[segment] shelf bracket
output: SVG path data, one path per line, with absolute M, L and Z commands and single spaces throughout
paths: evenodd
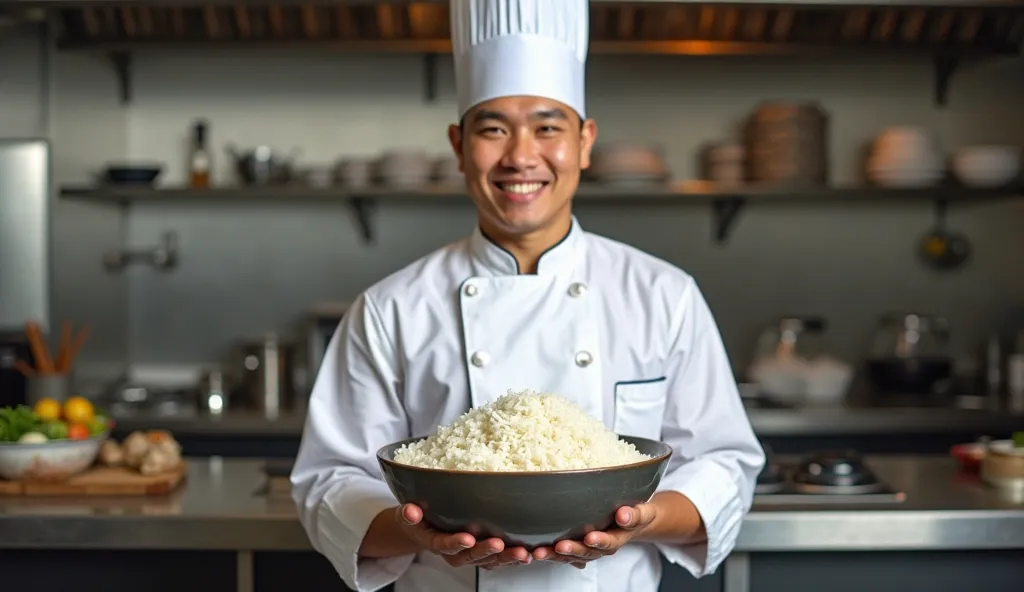
M 948 101 L 949 85 L 952 77 L 959 65 L 959 58 L 952 56 L 947 56 L 939 55 L 934 57 L 935 93 L 934 98 L 935 102 L 938 107 L 945 107 Z
M 364 242 L 368 244 L 374 243 L 375 239 L 371 221 L 371 216 L 372 210 L 375 204 L 370 198 L 360 197 L 350 197 L 349 204 L 355 214 Z
M 120 94 L 120 99 L 123 106 L 130 103 L 132 99 L 132 82 L 131 55 L 127 52 L 110 52 L 109 57 L 114 67 L 118 79 Z
M 425 87 L 424 89 L 426 102 L 431 103 L 435 101 L 437 97 L 437 54 L 431 53 L 427 53 L 424 57 L 424 71 L 425 77 L 424 81 Z
M 724 244 L 727 240 L 736 220 L 746 203 L 745 199 L 741 197 L 730 197 L 726 198 L 716 199 L 713 203 L 713 219 L 715 235 L 714 239 L 716 244 Z

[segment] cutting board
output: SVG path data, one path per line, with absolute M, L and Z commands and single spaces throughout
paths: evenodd
M 154 475 L 143 475 L 137 471 L 121 467 L 96 466 L 63 482 L 55 483 L 0 480 L 0 496 L 146 496 L 166 494 L 175 489 L 187 476 L 187 464 L 182 462 L 177 469 Z

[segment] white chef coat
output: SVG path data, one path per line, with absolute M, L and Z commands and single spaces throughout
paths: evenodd
M 569 234 L 540 258 L 537 275 L 519 275 L 515 258 L 476 230 L 471 236 L 424 257 L 374 285 L 356 299 L 330 343 L 312 392 L 302 444 L 292 473 L 293 495 L 313 546 L 330 560 L 348 586 L 358 591 L 376 590 L 395 582 L 396 592 L 456 591 L 522 591 L 656 592 L 662 575 L 658 552 L 698 577 L 713 572 L 732 550 L 765 457 L 745 414 L 716 323 L 694 280 L 680 269 L 632 247 L 583 231 L 575 217 Z M 708 543 L 695 545 L 632 543 L 612 555 L 590 563 L 583 570 L 546 561 L 485 571 L 469 566 L 454 569 L 430 552 L 388 559 L 357 559 L 357 551 L 374 516 L 397 503 L 381 476 L 375 453 L 380 447 L 404 438 L 427 435 L 470 409 L 493 400 L 510 389 L 560 393 L 573 399 L 617 433 L 659 439 L 672 446 L 674 454 L 659 490 L 679 491 L 694 503 L 706 526 Z

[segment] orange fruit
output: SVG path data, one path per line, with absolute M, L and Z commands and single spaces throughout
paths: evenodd
M 60 418 L 62 410 L 60 403 L 52 398 L 43 398 L 36 403 L 33 409 L 34 413 L 43 421 L 54 421 Z
M 66 400 L 63 407 L 63 414 L 65 419 L 69 422 L 87 424 L 92 421 L 94 414 L 94 408 L 91 402 L 80 396 L 73 396 Z

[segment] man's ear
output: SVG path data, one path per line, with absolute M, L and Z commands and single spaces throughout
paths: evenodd
M 455 124 L 451 124 L 448 128 L 449 141 L 453 151 L 458 161 L 458 167 L 460 172 L 464 172 L 463 139 L 463 131 L 461 125 Z
M 585 119 L 581 126 L 580 157 L 580 166 L 581 170 L 589 168 L 591 164 L 591 156 L 594 144 L 596 140 L 598 131 L 596 122 L 592 119 Z

